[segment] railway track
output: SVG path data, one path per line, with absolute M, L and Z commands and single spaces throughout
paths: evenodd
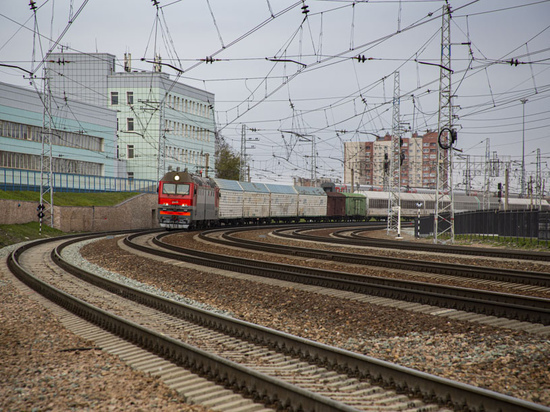
M 360 275 L 344 272 L 336 272 L 306 267 L 232 257 L 209 253 L 191 249 L 183 249 L 176 246 L 163 243 L 161 235 L 154 240 L 156 246 L 160 246 L 167 250 L 161 252 L 165 257 L 211 267 L 268 277 L 294 282 L 406 301 L 492 316 L 518 320 L 550 326 L 550 300 L 541 298 L 482 290 L 372 276 Z M 231 238 L 228 242 L 232 230 L 220 237 L 209 236 L 217 231 L 203 232 L 199 237 L 218 244 L 244 246 L 253 250 L 319 259 L 332 260 L 349 263 L 369 264 L 371 258 L 359 257 L 355 255 L 276 245 L 269 245 L 259 242 Z M 444 264 L 434 264 L 434 270 L 443 272 L 449 266 Z M 406 259 L 398 267 L 410 270 L 411 262 Z M 489 269 L 484 272 L 481 268 L 478 273 L 485 273 L 488 278 L 496 272 Z M 474 269 L 464 266 L 463 272 L 470 276 Z M 146 247 L 135 245 L 132 247 L 147 249 Z
M 231 245 L 267 252 L 327 260 L 339 262 L 373 266 L 394 269 L 406 269 L 419 272 L 430 273 L 491 281 L 512 283 L 550 288 L 550 273 L 536 272 L 498 268 L 484 267 L 460 264 L 441 263 L 422 260 L 406 259 L 330 251 L 330 252 L 301 247 L 270 244 L 240 238 L 233 236 L 243 229 L 227 230 L 220 236 L 213 238 L 208 236 L 209 232 L 201 234 L 201 238 L 220 244 Z M 303 229 L 292 229 L 284 228 L 272 231 L 274 235 L 292 240 L 302 240 L 326 244 L 335 243 L 341 245 L 366 246 L 355 242 L 347 243 L 342 239 L 337 239 L 334 243 L 332 238 L 317 236 L 310 236 L 302 234 Z M 480 256 L 490 256 L 491 250 L 481 249 Z M 426 251 L 434 252 L 429 245 Z M 380 242 L 383 248 L 384 242 Z M 406 246 L 402 249 L 408 250 Z
M 368 232 L 379 229 L 376 226 L 360 228 L 337 230 L 333 232 L 330 239 L 323 236 L 317 236 L 307 233 L 307 229 L 300 229 L 292 230 L 292 233 L 285 234 L 283 229 L 278 232 L 280 236 L 284 237 L 321 242 L 360 246 L 379 247 L 392 249 L 407 250 L 445 254 L 463 255 L 468 256 L 477 256 L 523 260 L 540 261 L 550 262 L 550 253 L 546 252 L 538 252 L 514 249 L 501 249 L 485 248 L 462 246 L 443 244 L 433 244 L 401 240 L 397 241 L 388 239 L 372 238 L 368 236 Z
M 20 279 L 53 301 L 154 353 L 144 354 L 137 349 L 121 349 L 120 344 L 107 343 L 128 359 L 154 373 L 167 372 L 170 381 L 179 384 L 179 388 L 190 387 L 195 396 L 205 398 L 207 403 L 223 410 L 220 399 L 228 400 L 234 406 L 241 402 L 223 388 L 216 388 L 214 394 L 208 394 L 207 389 L 214 384 L 199 382 L 193 373 L 203 375 L 273 406 L 296 410 L 365 410 L 372 407 L 390 410 L 445 410 L 432 403 L 428 403 L 406 396 L 411 394 L 455 408 L 494 410 L 549 410 L 541 406 L 432 376 L 385 362 L 333 348 L 178 303 L 95 276 L 71 265 L 63 259 L 62 249 L 79 239 L 58 241 L 55 250 L 47 242 L 34 242 L 16 250 L 10 255 L 9 266 Z M 177 371 L 178 366 L 190 368 L 192 372 Z M 64 270 L 54 267 L 52 262 L 59 264 Z M 101 337 L 102 342 L 110 342 L 110 338 Z M 60 291 L 61 286 L 71 293 Z

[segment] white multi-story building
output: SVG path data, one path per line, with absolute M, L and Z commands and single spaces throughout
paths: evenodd
M 70 100 L 75 100 L 115 110 L 117 114 L 117 157 L 126 160 L 127 178 L 159 180 L 169 168 L 208 173 L 213 171 L 215 145 L 214 94 L 178 82 L 162 71 L 162 62 L 154 64 L 151 71 L 132 71 L 130 56 L 125 56 L 124 68 L 117 72 L 115 56 L 107 53 L 53 53 L 48 60 L 46 74 L 51 92 Z

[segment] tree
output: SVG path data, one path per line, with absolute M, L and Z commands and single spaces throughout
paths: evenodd
M 216 171 L 216 176 L 219 178 L 231 180 L 239 180 L 240 164 L 240 156 L 236 154 L 226 141 L 221 138 L 216 155 L 215 167 Z

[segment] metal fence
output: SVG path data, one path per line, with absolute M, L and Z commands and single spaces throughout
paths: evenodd
M 455 235 L 465 235 L 470 234 L 485 237 L 501 237 L 546 240 L 550 240 L 550 212 L 546 211 L 532 210 L 514 210 L 510 211 L 488 210 L 482 211 L 466 212 L 455 214 L 454 225 L 454 229 Z M 434 215 L 421 218 L 418 227 L 420 237 L 421 236 L 433 235 L 434 225 Z M 448 229 L 448 218 L 438 222 L 438 225 L 442 231 Z
M 61 173 L 52 173 L 53 182 L 51 182 L 54 192 L 127 192 L 156 193 L 158 183 L 154 180 L 134 179 L 81 175 Z M 15 169 L 0 168 L 0 190 L 9 191 L 40 191 L 41 175 L 39 171 L 34 171 Z

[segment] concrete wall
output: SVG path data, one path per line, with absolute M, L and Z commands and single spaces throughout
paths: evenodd
M 117 230 L 154 228 L 159 227 L 157 220 L 157 194 L 140 194 L 118 205 L 110 207 L 80 207 L 54 206 L 54 227 L 64 232 L 91 232 Z M 0 224 L 19 224 L 37 221 L 37 202 L 22 202 L 11 200 L 0 200 Z
M 0 200 L 0 224 L 22 224 L 38 220 L 37 215 L 37 210 L 38 202 L 34 202 L 11 200 Z

